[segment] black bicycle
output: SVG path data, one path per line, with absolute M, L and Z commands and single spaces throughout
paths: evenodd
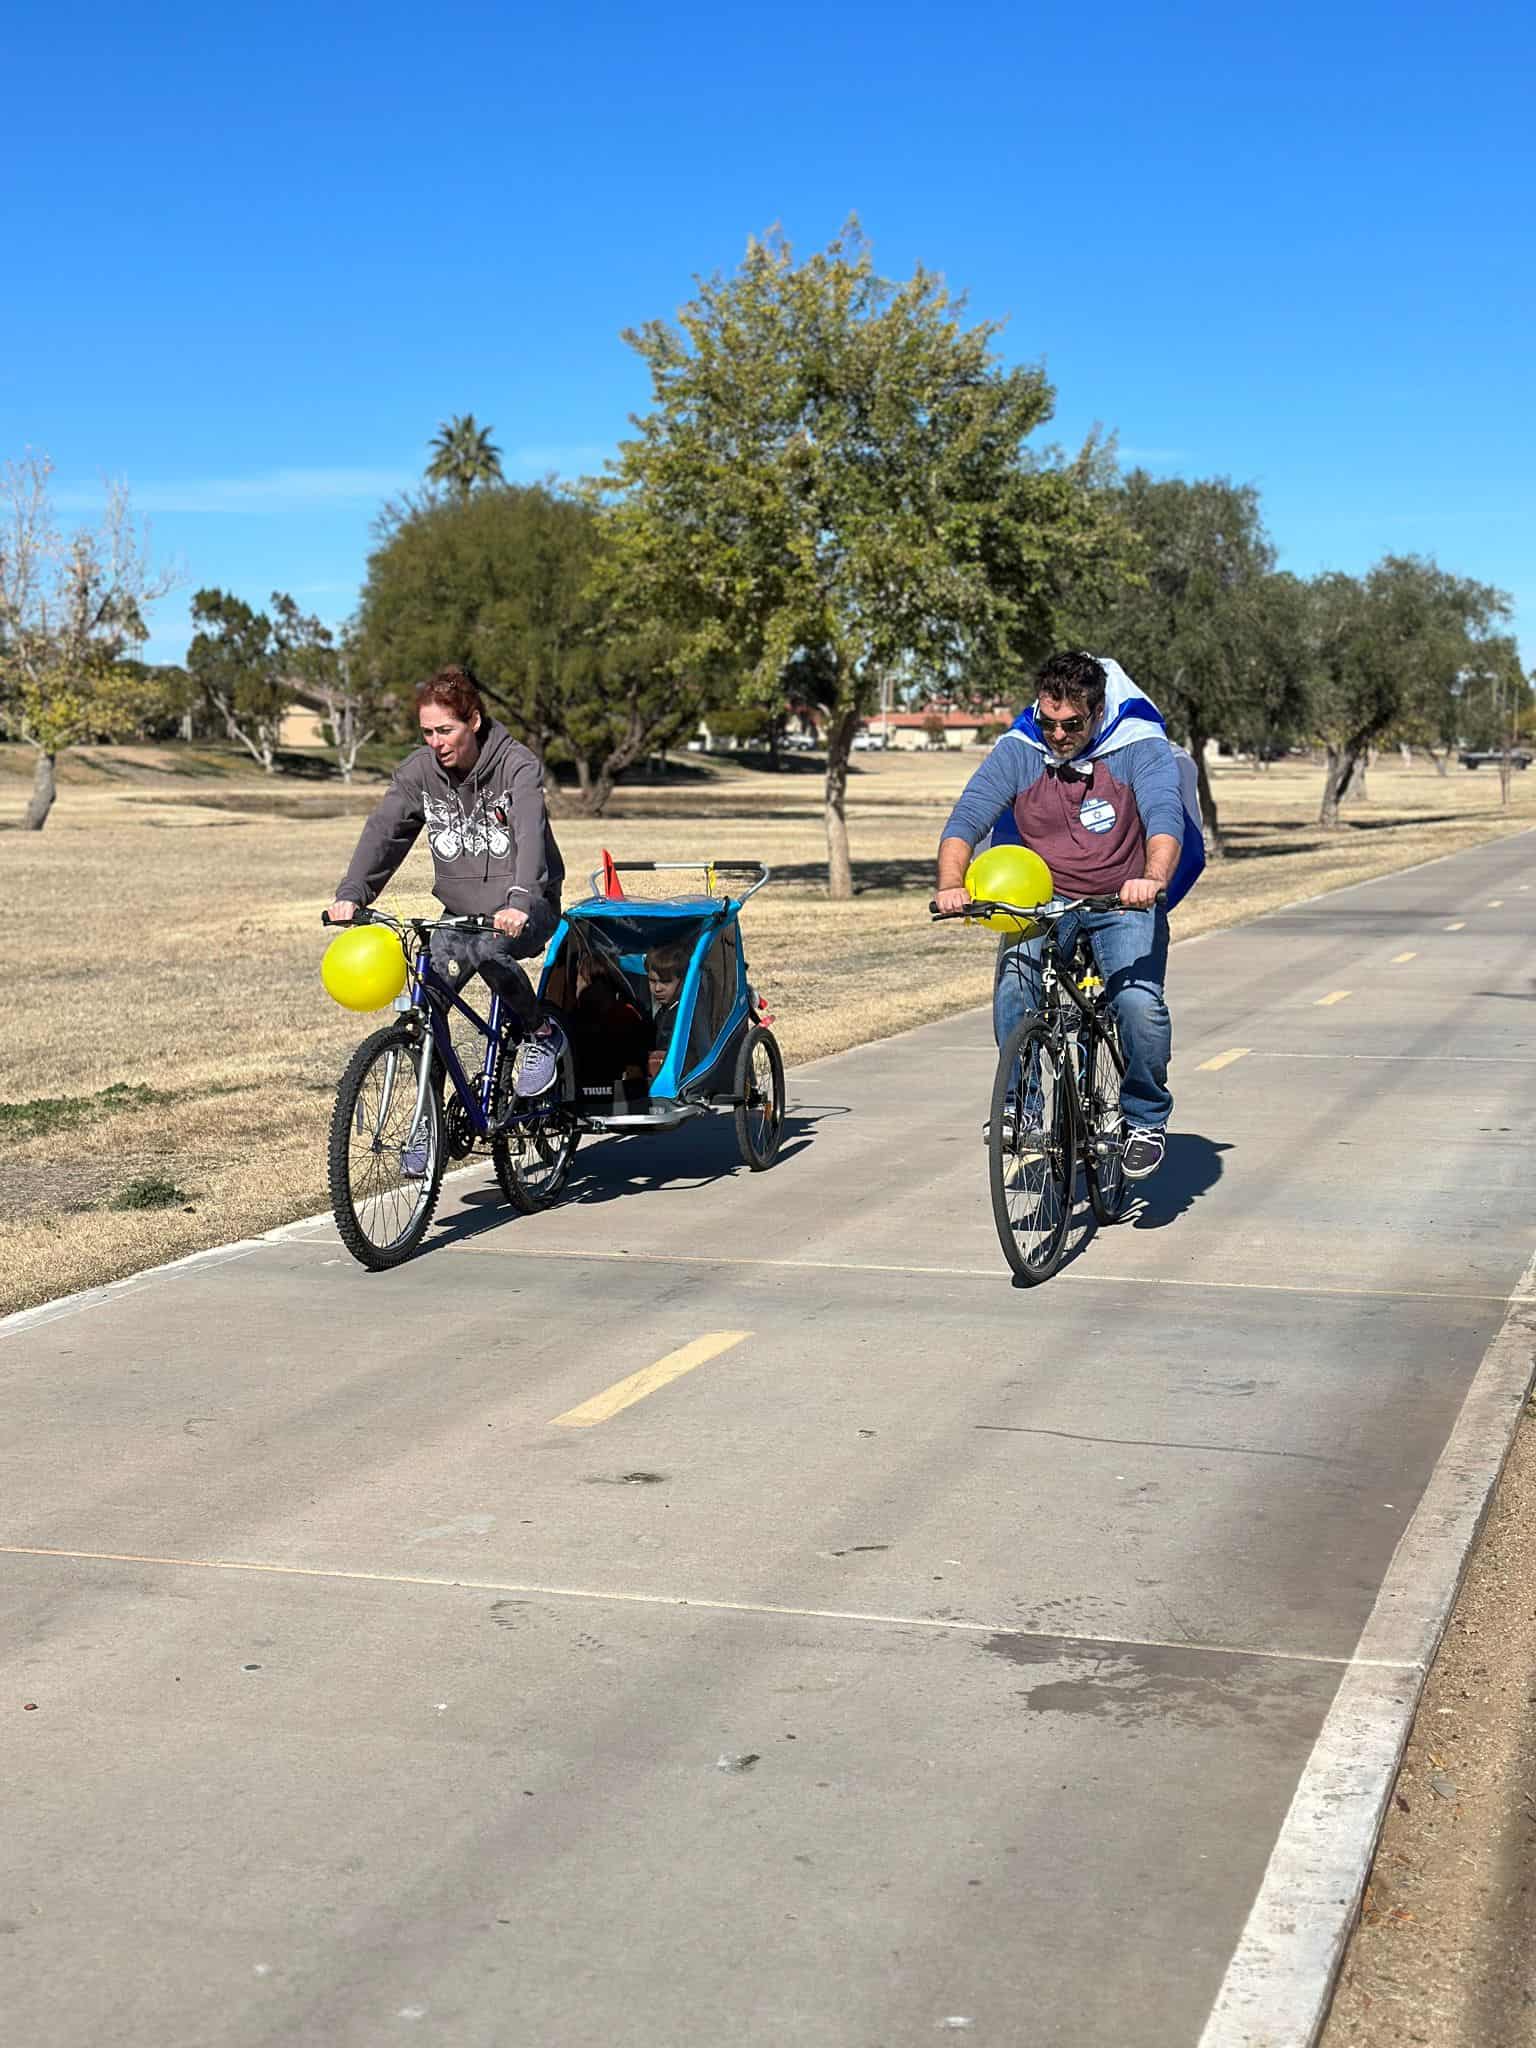
M 1025 1014 L 1001 1046 L 993 1085 L 987 1137 L 989 1182 L 993 1216 L 1003 1250 L 1018 1281 L 1031 1286 L 1052 1277 L 1065 1255 L 1081 1165 L 1092 1214 L 1099 1224 L 1112 1224 L 1122 1217 L 1129 1192 L 1123 1165 L 1126 1133 L 1119 1099 L 1126 1065 L 1120 1032 L 1086 935 L 1080 933 L 1069 957 L 1062 957 L 1056 930 L 1069 911 L 1121 911 L 1119 896 L 1086 896 L 1030 908 L 976 900 L 956 912 L 932 911 L 935 921 L 977 921 L 1000 913 L 1042 929 L 1039 1008 Z M 1023 987 L 1023 967 L 1015 956 L 1014 966 Z

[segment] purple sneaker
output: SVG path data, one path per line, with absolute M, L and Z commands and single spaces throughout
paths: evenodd
M 516 1054 L 513 1069 L 513 1087 L 517 1094 L 526 1100 L 546 1093 L 559 1079 L 561 1058 L 566 1048 L 566 1035 L 552 1019 L 546 1019 L 522 1038 Z

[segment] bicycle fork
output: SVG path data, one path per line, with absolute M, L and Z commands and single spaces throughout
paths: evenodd
M 433 1048 L 430 1036 L 424 1033 L 421 1040 L 421 1056 L 417 1079 L 416 1099 L 412 1123 L 402 1151 L 408 1151 L 416 1145 L 426 1117 L 426 1098 L 430 1085 Z M 380 1093 L 378 1108 L 371 1137 L 373 1150 L 382 1150 L 382 1132 L 387 1122 L 399 1076 L 401 1053 L 397 1047 L 388 1053 L 384 1078 Z

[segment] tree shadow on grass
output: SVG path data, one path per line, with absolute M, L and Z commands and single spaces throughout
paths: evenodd
M 1343 849 L 1352 833 L 1381 831 L 1458 821 L 1462 813 L 1433 814 L 1427 813 L 1410 817 L 1345 819 L 1336 831 L 1324 831 L 1314 823 L 1289 825 L 1283 823 L 1224 826 L 1222 859 L 1234 862 Z M 1246 843 L 1250 835 L 1279 835 L 1265 838 L 1262 843 Z M 1291 837 L 1291 833 L 1311 835 L 1306 837 Z
M 934 885 L 934 860 L 932 855 L 908 859 L 853 859 L 852 866 L 855 894 L 883 891 L 914 891 L 926 889 L 931 896 Z M 829 876 L 826 861 L 776 864 L 773 868 L 774 881 L 825 887 Z

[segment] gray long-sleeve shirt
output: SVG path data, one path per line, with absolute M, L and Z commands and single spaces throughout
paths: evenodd
M 366 823 L 345 876 L 336 889 L 337 900 L 371 904 L 397 870 L 425 825 L 434 861 L 434 895 L 450 913 L 490 915 L 507 906 L 528 911 L 541 901 L 558 911 L 565 869 L 547 819 L 540 762 L 496 721 L 486 723 L 475 767 L 464 777 L 450 777 L 427 745 L 415 750 L 395 771 L 390 787 Z

